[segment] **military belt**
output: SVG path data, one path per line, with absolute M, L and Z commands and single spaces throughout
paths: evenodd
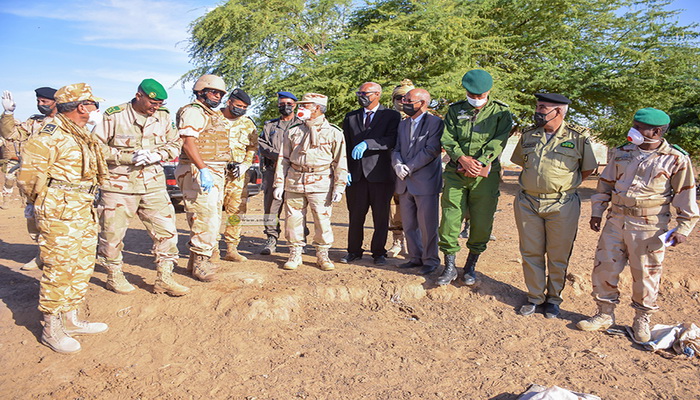
M 615 193 L 612 193 L 611 200 L 612 204 L 630 208 L 635 207 L 639 207 L 643 208 L 660 206 L 670 203 L 670 199 L 637 199 L 628 197 L 624 197 L 619 195 Z
M 658 215 L 664 213 L 669 212 L 670 208 L 669 204 L 651 207 L 627 207 L 614 204 L 611 206 L 611 210 L 616 213 L 622 214 L 628 216 L 641 217 Z
M 58 180 L 51 178 L 48 185 L 50 187 L 68 191 L 74 191 L 89 194 L 94 194 L 99 185 L 86 185 L 74 183 Z
M 558 199 L 576 193 L 576 189 L 572 189 L 565 191 L 561 192 L 549 193 L 540 193 L 524 190 L 522 191 L 530 196 L 537 198 L 544 199 Z
M 291 164 L 291 166 L 295 171 L 305 173 L 311 173 L 324 171 L 329 169 L 330 165 L 323 166 L 317 167 L 309 167 L 293 164 Z

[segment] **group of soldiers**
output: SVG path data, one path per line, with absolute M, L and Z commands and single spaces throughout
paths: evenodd
M 124 295 L 135 290 L 122 273 L 123 240 L 133 216 L 138 215 L 152 239 L 157 275 L 153 291 L 181 297 L 191 290 L 176 281 L 172 273 L 178 259 L 175 211 L 167 193 L 162 163 L 180 158 L 175 172 L 190 229 L 188 273 L 204 283 L 216 279 L 219 266 L 217 258 L 224 210 L 226 252 L 222 259 L 239 263 L 248 259 L 238 252 L 247 199 L 247 174 L 258 152 L 263 171 L 265 256 L 276 252 L 281 229 L 278 217 L 284 216 L 289 255 L 282 269 L 294 270 L 300 267 L 308 233 L 307 214 L 313 219 L 317 267 L 325 272 L 336 268 L 328 253 L 333 243 L 332 208 L 347 193 L 349 220 L 347 254 L 339 260 L 347 264 L 362 258 L 363 224 L 371 208 L 374 228 L 370 249 L 375 266 L 405 249 L 407 262 L 397 266 L 429 275 L 440 266 L 439 251 L 444 254 L 444 266 L 435 284 L 449 285 L 459 277 L 456 258 L 462 224 L 469 219 L 468 254 L 460 280 L 469 287 L 477 282 L 476 264 L 489 243 L 498 202 L 501 171 L 499 158 L 515 125 L 508 105 L 491 97 L 493 78 L 485 69 L 469 70 L 461 80 L 467 97 L 451 105 L 444 119 L 430 113 L 430 93 L 406 79 L 393 89 L 391 109 L 380 105 L 382 87 L 372 81 L 361 84 L 356 93 L 360 108 L 347 114 L 341 128 L 327 121 L 328 96 L 309 92 L 300 99 L 286 91 L 276 93 L 280 117 L 266 122 L 260 134 L 246 113 L 252 99 L 240 88 L 228 93 L 224 79 L 214 75 L 202 75 L 193 86 L 194 100 L 177 111 L 174 120 L 164 105 L 168 92 L 154 79 L 143 79 L 131 101 L 99 111 L 100 100 L 86 83 L 35 90 L 40 114 L 22 123 L 13 118 L 15 106 L 11 93 L 3 92 L 0 132 L 18 156 L 5 166 L 7 186 L 15 174 L 26 203 L 28 232 L 40 247 L 39 255 L 23 269 L 43 266 L 39 306 L 45 318 L 41 342 L 61 354 L 80 351 L 75 335 L 100 333 L 108 330 L 107 324 L 83 321 L 77 315 L 97 259 L 108 272 L 106 288 Z M 688 154 L 663 138 L 671 120 L 665 112 L 647 107 L 635 113 L 628 144 L 617 148 L 598 181 L 590 227 L 599 232 L 604 212 L 609 209 L 597 249 L 592 278 L 598 313 L 578 323 L 580 330 L 604 330 L 614 323 L 614 308 L 619 302 L 618 277 L 628 262 L 633 276 L 634 337 L 641 342 L 649 341 L 650 315 L 658 309 L 657 297 L 665 246 L 683 243 L 700 217 L 696 201 L 694 175 Z M 522 167 L 514 209 L 528 299 L 518 313 L 531 316 L 540 305 L 547 319 L 559 316 L 567 268 L 577 231 L 581 200 L 575 190 L 597 167 L 587 129 L 564 121 L 571 100 L 557 93 L 537 93 L 533 127 L 523 130 L 511 160 Z M 669 232 L 672 206 L 676 212 L 677 227 Z M 390 248 L 386 249 L 389 230 L 393 233 Z M 99 189 L 96 210 L 92 207 Z

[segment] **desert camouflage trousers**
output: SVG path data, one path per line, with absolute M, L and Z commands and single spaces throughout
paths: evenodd
M 304 226 L 307 205 L 310 210 L 314 221 L 314 236 L 312 244 L 318 249 L 329 249 L 333 243 L 334 237 L 331 225 L 332 197 L 332 193 L 299 193 L 286 191 L 285 194 L 285 233 L 287 240 L 291 246 L 301 247 L 305 245 Z
M 6 160 L 6 163 L 3 165 L 2 170 L 4 174 L 4 184 L 2 190 L 2 194 L 3 196 L 12 194 L 16 181 L 19 168 L 14 169 L 11 173 L 10 171 L 18 165 L 19 161 L 15 160 Z
M 398 234 L 399 231 L 403 231 L 402 221 L 400 207 L 400 199 L 398 194 L 394 193 L 390 204 L 390 208 L 389 225 L 388 230 Z
M 90 194 L 51 188 L 48 189 L 37 198 L 35 205 L 36 220 L 39 231 L 39 242 L 41 257 L 44 263 L 43 274 L 40 283 L 39 309 L 42 313 L 51 314 L 70 311 L 77 308 L 87 293 L 89 280 L 94 270 L 98 227 L 96 213 L 92 206 L 94 197 Z
M 611 212 L 608 217 L 598 242 L 592 275 L 593 296 L 597 302 L 619 304 L 619 277 L 628 262 L 633 281 L 632 286 L 632 307 L 641 310 L 651 312 L 658 310 L 657 300 L 662 272 L 662 262 L 666 251 L 657 237 L 666 230 L 650 227 L 654 230 L 635 230 L 625 229 L 624 216 Z
M 183 201 L 190 230 L 190 240 L 188 244 L 190 252 L 210 257 L 218 246 L 221 226 L 223 199 L 223 193 L 225 182 L 225 164 L 218 165 L 208 164 L 214 179 L 214 185 L 208 192 L 204 192 L 200 185 L 198 168 L 192 164 L 186 163 L 180 163 L 176 169 L 175 173 L 178 184 L 183 194 Z
M 242 227 L 241 220 L 247 211 L 248 192 L 247 187 L 247 176 L 237 178 L 233 178 L 229 172 L 226 176 L 224 192 L 224 209 L 228 216 L 225 226 L 224 235 L 225 242 L 237 246 L 240 241 Z
M 144 225 L 153 242 L 153 247 L 152 251 L 157 265 L 164 261 L 172 261 L 177 262 L 178 257 L 176 220 L 174 209 L 165 188 L 153 192 L 144 194 L 134 194 L 103 191 L 98 206 L 98 212 L 101 229 L 99 236 L 98 253 L 107 267 L 122 265 L 123 240 L 133 218 L 136 214 Z

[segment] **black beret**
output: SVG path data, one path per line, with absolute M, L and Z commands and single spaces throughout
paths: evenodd
M 249 105 L 251 104 L 251 100 L 248 94 L 241 89 L 240 88 L 236 88 L 231 92 L 229 96 L 229 100 L 235 98 L 240 100 Z
M 554 93 L 535 93 L 534 95 L 539 101 L 552 103 L 559 104 L 571 104 L 571 100 L 564 96 L 560 94 Z
M 42 87 L 35 89 L 36 97 L 40 97 L 52 100 L 55 100 L 54 96 L 57 91 L 58 90 L 48 87 Z

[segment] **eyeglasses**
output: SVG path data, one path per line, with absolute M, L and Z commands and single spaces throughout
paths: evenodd
M 206 88 L 202 91 L 206 94 L 211 94 L 214 96 L 223 97 L 225 94 L 225 92 L 219 90 Z
M 376 91 L 357 91 L 356 94 L 358 96 L 369 95 L 375 93 L 380 93 Z
M 402 101 L 404 97 L 403 95 L 397 95 L 393 97 L 393 100 L 396 101 Z
M 412 103 L 416 103 L 423 100 L 414 100 L 408 99 L 404 97 L 404 98 L 401 99 L 401 103 L 408 104 Z
M 97 108 L 95 109 L 99 109 L 99 102 L 89 101 L 83 101 L 82 104 L 85 105 L 93 105 Z

